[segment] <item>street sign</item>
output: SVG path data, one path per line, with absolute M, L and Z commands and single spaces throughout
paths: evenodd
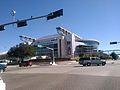
M 34 45 L 34 47 L 41 48 L 45 47 L 44 46 L 39 44 L 38 45 Z
M 117 42 L 110 42 L 110 44 L 117 44 Z
M 44 46 L 42 45 L 37 45 L 37 47 L 42 48 Z

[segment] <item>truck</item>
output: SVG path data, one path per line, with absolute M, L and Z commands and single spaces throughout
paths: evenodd
M 85 66 L 97 65 L 98 67 L 100 65 L 105 66 L 106 62 L 106 61 L 101 59 L 97 57 L 84 57 L 79 59 L 79 64 Z

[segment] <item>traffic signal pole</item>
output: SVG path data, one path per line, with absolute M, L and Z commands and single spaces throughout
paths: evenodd
M 59 9 L 61 10 L 58 10 L 54 12 L 52 12 L 47 15 L 39 16 L 35 17 L 31 16 L 30 18 L 26 19 L 18 20 L 11 22 L 3 24 L 0 25 L 0 31 L 1 31 L 5 30 L 4 26 L 10 25 L 13 24 L 17 24 L 17 28 L 18 27 L 26 26 L 27 25 L 27 21 L 34 20 L 34 19 L 38 19 L 46 17 L 47 19 L 48 20 L 53 19 L 60 16 L 63 16 L 63 9 Z
M 41 18 L 47 17 L 47 15 L 43 15 L 45 16 L 32 17 L 31 15 L 31 18 L 20 20 L 14 21 L 9 23 L 3 24 L 0 25 L 0 27 L 2 26 L 11 25 L 9 24 L 13 24 L 17 23 L 15 24 L 19 23 L 17 22 L 28 21 Z

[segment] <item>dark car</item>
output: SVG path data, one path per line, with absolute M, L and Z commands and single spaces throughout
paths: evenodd
M 32 66 L 32 60 L 26 60 L 28 61 L 24 61 L 19 63 L 19 67 L 25 66 L 24 67 L 28 66 Z
M 4 72 L 6 69 L 6 65 L 2 64 L 0 64 L 0 73 Z
M 101 58 L 95 57 L 88 57 L 84 58 L 80 58 L 79 63 L 80 64 L 84 66 L 88 65 L 87 66 L 95 65 L 99 66 L 100 65 L 104 66 L 106 63 L 106 61 L 104 60 L 99 59 Z

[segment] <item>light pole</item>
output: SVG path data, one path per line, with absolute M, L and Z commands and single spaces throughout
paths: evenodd
M 48 49 L 52 51 L 52 54 L 53 58 L 51 63 L 50 61 L 50 64 L 55 65 L 56 65 L 55 60 L 54 49 L 55 48 L 45 47 Z
M 38 45 L 34 45 L 35 47 L 42 48 L 46 48 L 52 51 L 52 55 L 53 57 L 52 62 L 49 63 L 52 65 L 57 65 L 55 62 L 55 57 L 54 52 L 54 48 L 47 47 L 39 44 Z
M 13 23 L 15 20 L 16 11 L 14 10 L 12 10 L 11 14 L 13 19 Z

